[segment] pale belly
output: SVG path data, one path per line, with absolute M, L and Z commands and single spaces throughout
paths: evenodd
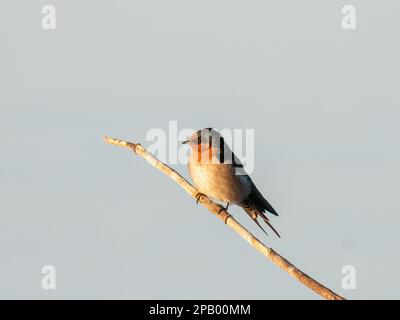
M 250 192 L 250 187 L 247 176 L 239 175 L 235 175 L 231 165 L 217 164 L 199 164 L 193 165 L 189 160 L 189 172 L 196 188 L 201 192 L 212 198 L 225 202 L 229 202 L 238 204 L 247 199 Z

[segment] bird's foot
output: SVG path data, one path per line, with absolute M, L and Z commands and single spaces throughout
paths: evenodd
M 226 212 L 228 210 L 230 203 L 228 201 L 227 204 L 225 208 Z
M 200 193 L 197 193 L 195 197 L 196 201 L 196 204 L 205 197 L 207 196 L 203 193 L 199 192 Z
M 220 209 L 218 210 L 217 214 L 219 214 L 224 211 L 226 211 L 226 208 L 224 206 L 220 205 Z
M 220 208 L 217 214 L 219 214 L 223 211 L 227 211 L 229 207 L 230 203 L 228 201 L 225 207 L 221 205 L 220 204 Z
M 227 212 L 228 205 L 225 207 L 221 205 L 220 204 L 220 209 L 218 210 L 217 215 L 221 214 L 224 210 L 226 213 L 224 220 L 224 223 L 227 224 L 228 217 L 229 218 L 230 218 L 233 216 Z

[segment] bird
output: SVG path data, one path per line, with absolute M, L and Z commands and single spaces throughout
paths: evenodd
M 265 213 L 268 212 L 278 217 L 278 214 L 268 201 L 265 199 L 244 169 L 243 165 L 226 143 L 223 137 L 216 129 L 210 128 L 205 128 L 195 132 L 186 140 L 181 142 L 190 146 L 190 154 L 188 164 L 189 173 L 194 185 L 199 192 L 196 196 L 197 203 L 204 195 L 227 204 L 223 209 L 228 210 L 229 205 L 232 204 L 240 206 L 265 234 L 268 234 L 258 221 L 259 216 L 273 231 L 280 239 L 280 235 L 270 222 Z

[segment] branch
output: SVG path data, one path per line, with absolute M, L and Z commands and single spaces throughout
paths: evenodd
M 330 300 L 344 300 L 344 297 L 338 295 L 300 270 L 272 249 L 268 247 L 261 242 L 246 229 L 241 225 L 220 205 L 214 202 L 207 197 L 203 197 L 198 201 L 200 203 L 248 242 L 253 247 L 286 272 L 324 298 Z M 131 149 L 136 154 L 147 160 L 150 164 L 161 171 L 172 179 L 178 184 L 190 195 L 195 198 L 199 192 L 183 177 L 177 172 L 159 160 L 139 144 L 128 142 L 123 140 L 115 139 L 106 136 L 103 140 L 107 143 Z

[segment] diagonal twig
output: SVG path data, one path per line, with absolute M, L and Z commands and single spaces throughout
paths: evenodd
M 271 248 L 266 246 L 241 225 L 220 205 L 212 201 L 208 197 L 204 196 L 199 199 L 200 203 L 248 242 L 253 247 L 260 252 L 271 261 L 303 284 L 311 289 L 322 297 L 328 300 L 344 300 L 344 297 L 338 295 L 300 270 L 287 260 Z M 199 194 L 198 190 L 194 187 L 183 177 L 177 172 L 159 160 L 139 144 L 129 142 L 122 140 L 111 138 L 106 136 L 103 140 L 107 143 L 131 149 L 136 154 L 142 157 L 153 166 L 168 176 L 172 179 L 194 198 Z

